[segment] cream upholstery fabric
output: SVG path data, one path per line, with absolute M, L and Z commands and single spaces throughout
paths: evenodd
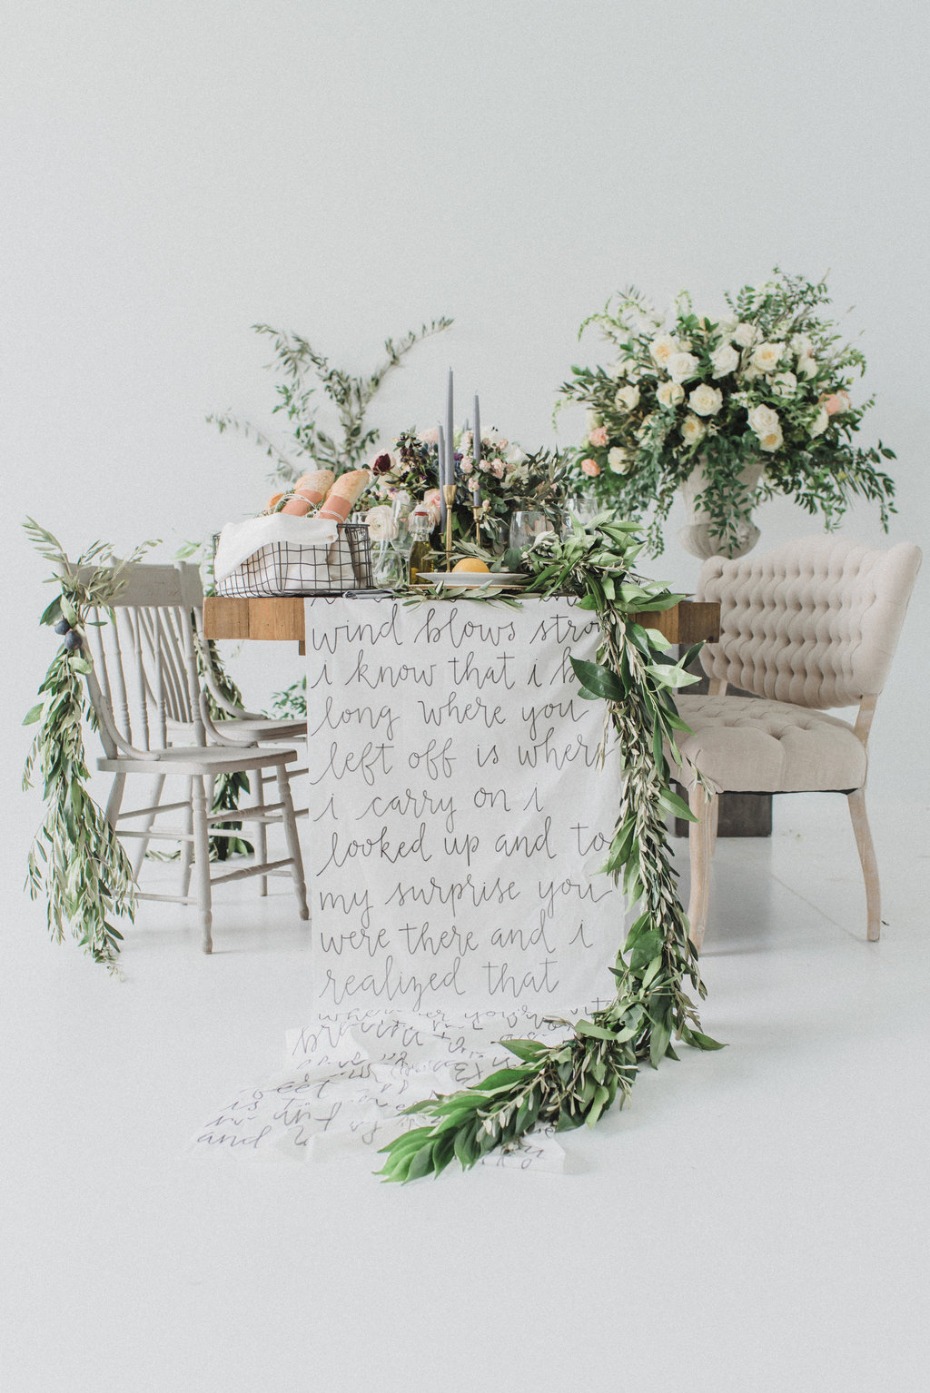
M 921 557 L 918 547 L 904 542 L 882 552 L 827 534 L 800 539 L 761 556 L 736 559 L 712 558 L 702 567 L 697 598 L 722 602 L 720 642 L 706 645 L 701 658 L 708 675 L 756 695 L 806 707 L 821 708 L 853 705 L 867 695 L 878 695 L 886 679 Z
M 689 696 L 683 692 L 677 703 L 681 715 L 695 733 L 682 738 L 679 746 L 688 768 L 672 770 L 676 778 L 686 785 L 692 784 L 696 768 L 717 791 L 748 792 L 848 791 L 861 787 L 866 779 L 866 749 L 849 724 L 824 713 L 780 702 L 733 696 Z
M 685 787 L 694 787 L 696 770 L 719 792 L 851 791 L 864 787 L 867 769 L 866 745 L 846 722 L 823 714 L 818 708 L 858 704 L 863 698 L 877 696 L 885 681 L 921 559 L 920 549 L 906 542 L 881 552 L 831 535 L 804 538 L 756 558 L 710 559 L 702 568 L 697 597 L 721 602 L 720 642 L 706 645 L 701 656 L 708 675 L 764 699 L 728 695 L 701 697 L 682 692 L 677 706 L 694 733 L 678 741 L 685 765 L 672 771 Z

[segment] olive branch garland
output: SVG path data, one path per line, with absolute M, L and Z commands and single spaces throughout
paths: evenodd
M 564 1130 L 595 1122 L 616 1102 L 624 1106 L 643 1060 L 656 1069 L 663 1058 L 677 1059 L 672 1037 L 705 1051 L 722 1047 L 701 1031 L 697 1008 L 683 987 L 687 978 L 699 998 L 706 996 L 671 860 L 665 822 L 668 813 L 693 820 L 689 808 L 671 789 L 666 746 L 677 759 L 676 733 L 689 729 L 676 712 L 672 692 L 696 680 L 685 671 L 700 644 L 674 662 L 667 657 L 665 636 L 637 622 L 637 614 L 670 608 L 683 598 L 660 584 L 639 579 L 630 569 L 643 546 L 636 533 L 637 526 L 602 515 L 586 526 L 576 521 L 567 539 L 544 535 L 524 559 L 535 575 L 527 593 L 579 596 L 579 607 L 597 613 L 602 633 L 596 662 L 571 659 L 584 699 L 606 700 L 608 731 L 612 731 L 621 761 L 620 804 L 604 870 L 622 887 L 628 902 L 639 911 L 611 969 L 617 986 L 613 1002 L 576 1023 L 568 1040 L 550 1046 L 526 1038 L 500 1042 L 520 1061 L 457 1093 L 432 1097 L 404 1110 L 428 1119 L 387 1144 L 381 1176 L 400 1183 L 441 1172 L 455 1159 L 466 1169 L 497 1147 L 510 1148 L 539 1122 Z
M 48 927 L 54 941 L 63 943 L 68 925 L 75 939 L 98 961 L 115 973 L 122 935 L 113 920 L 135 918 L 135 886 L 131 865 L 105 814 L 88 791 L 89 776 L 83 734 L 83 720 L 96 729 L 96 718 L 83 681 L 93 668 L 83 649 L 89 609 L 107 606 L 121 587 L 124 567 L 138 561 L 154 543 L 141 544 L 125 561 L 115 561 L 111 545 L 97 541 L 71 563 L 58 540 L 30 518 L 23 525 L 32 544 L 56 569 L 49 582 L 59 585 L 60 592 L 41 615 L 40 624 L 52 626 L 63 639 L 39 688 L 40 701 L 27 712 L 23 725 L 39 724 L 24 767 L 23 789 L 30 788 L 37 770 L 42 782 L 45 813 L 27 860 L 27 886 L 33 900 L 44 894 Z

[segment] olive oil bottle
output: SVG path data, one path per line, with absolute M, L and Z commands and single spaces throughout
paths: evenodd
M 430 545 L 431 517 L 427 510 L 417 508 L 409 518 L 409 531 L 413 539 L 408 561 L 408 575 L 411 586 L 418 583 L 420 570 L 431 570 L 430 559 L 432 549 Z

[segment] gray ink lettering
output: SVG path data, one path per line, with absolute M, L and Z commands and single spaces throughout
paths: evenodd
M 433 706 L 420 698 L 418 702 L 424 724 L 428 726 L 461 725 L 475 722 L 487 729 L 504 726 L 505 722 L 500 705 L 490 706 L 482 697 L 478 696 L 463 700 L 458 693 L 453 691 L 445 700 Z
M 417 925 L 406 924 L 401 932 L 405 937 L 407 951 L 413 956 L 420 952 L 438 957 L 441 953 L 453 950 L 462 957 L 479 949 L 480 944 L 471 930 L 467 930 L 463 933 L 456 925 L 441 929 L 433 928 L 428 921 Z
M 600 747 L 591 748 L 580 733 L 570 737 L 558 746 L 555 742 L 555 726 L 548 729 L 543 737 L 530 746 L 518 745 L 517 753 L 520 765 L 534 769 L 542 764 L 560 770 L 579 761 L 589 769 L 600 763 Z
M 371 814 L 380 820 L 392 812 L 401 818 L 411 816 L 417 818 L 443 816 L 445 829 L 452 833 L 455 829 L 455 805 L 452 797 L 434 796 L 425 790 L 417 795 L 408 788 L 403 793 L 386 796 L 376 795 L 362 811 L 360 816 L 363 818 Z
M 552 860 L 558 859 L 550 844 L 552 818 L 548 816 L 544 819 L 542 831 L 532 840 L 530 835 L 522 833 L 512 835 L 502 834 L 495 840 L 494 847 L 495 851 L 508 857 L 522 854 L 529 859 L 541 854 Z
M 354 668 L 345 679 L 348 686 L 354 683 L 365 686 L 371 690 L 377 690 L 387 685 L 393 689 L 404 683 L 412 682 L 418 686 L 433 687 L 435 679 L 435 664 L 431 663 L 420 666 L 408 663 L 394 664 L 379 662 L 376 667 L 366 661 L 365 649 L 360 649 L 357 654 Z
M 455 743 L 450 735 L 442 745 L 435 739 L 429 740 L 423 751 L 412 751 L 408 759 L 408 764 L 411 769 L 420 770 L 432 781 L 451 779 L 456 756 L 450 753 Z
M 356 725 L 360 728 L 367 728 L 373 733 L 381 733 L 389 743 L 394 740 L 395 713 L 389 705 L 384 705 L 377 709 L 371 706 L 347 707 L 338 702 L 333 695 L 328 695 L 324 702 L 322 715 L 316 725 L 308 726 L 308 735 L 314 736 L 325 730 L 335 731 L 346 725 Z
M 486 684 L 499 685 L 512 691 L 516 684 L 510 671 L 510 666 L 514 661 L 514 654 L 505 652 L 500 653 L 492 660 L 479 662 L 473 650 L 469 650 L 464 656 L 457 655 L 448 660 L 452 670 L 452 681 L 455 686 L 471 684 L 481 691 Z
M 507 799 L 506 789 L 487 790 L 482 787 L 476 790 L 473 797 L 474 806 L 481 809 L 498 807 L 502 811 L 511 812 Z
M 509 963 L 493 963 L 489 962 L 484 965 L 489 995 L 493 997 L 503 994 L 518 999 L 525 992 L 537 993 L 546 992 L 553 993 L 558 987 L 558 979 L 553 979 L 553 971 L 556 965 L 553 959 L 547 959 L 538 965 L 537 970 L 520 973 L 511 972 Z
M 326 763 L 326 768 L 309 782 L 315 787 L 328 777 L 335 779 L 343 779 L 349 774 L 360 774 L 370 789 L 374 784 L 376 774 L 390 774 L 394 772 L 394 767 L 390 760 L 394 745 L 376 745 L 371 739 L 357 751 L 349 749 L 341 750 L 335 739 L 329 748 L 329 758 Z
M 574 824 L 568 829 L 576 834 L 576 843 L 579 856 L 586 857 L 593 853 L 602 851 L 610 846 L 610 838 L 599 832 L 595 832 L 589 837 L 582 835 L 590 830 L 585 824 Z

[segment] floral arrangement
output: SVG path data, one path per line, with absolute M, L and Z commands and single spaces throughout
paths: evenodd
M 465 1091 L 429 1098 L 407 1110 L 423 1121 L 385 1146 L 382 1176 L 402 1183 L 440 1172 L 455 1160 L 466 1169 L 496 1147 L 514 1147 L 537 1123 L 563 1129 L 595 1124 L 604 1111 L 627 1100 L 643 1062 L 656 1069 L 665 1058 L 677 1058 L 673 1040 L 707 1051 L 721 1046 L 701 1031 L 697 1008 L 685 989 L 688 981 L 699 999 L 705 994 L 669 851 L 666 818 L 671 814 L 693 820 L 689 808 L 671 787 L 667 750 L 677 759 L 676 733 L 686 728 L 674 706 L 673 691 L 697 680 L 686 671 L 700 644 L 671 663 L 662 634 L 647 626 L 646 613 L 671 607 L 681 599 L 661 583 L 642 580 L 631 568 L 642 547 L 634 526 L 601 515 L 586 527 L 576 520 L 567 538 L 545 533 L 523 559 L 533 576 L 528 593 L 576 595 L 581 609 L 596 611 L 602 633 L 597 662 L 571 659 L 584 698 L 606 702 L 607 723 L 623 759 L 617 818 L 603 870 L 621 884 L 636 914 L 612 969 L 616 990 L 612 1002 L 576 1023 L 564 1041 L 549 1046 L 527 1038 L 504 1041 L 516 1060 Z M 477 603 L 517 603 L 489 590 L 472 598 Z
M 704 486 L 695 502 L 707 513 L 724 552 L 733 548 L 754 504 L 778 493 L 790 497 L 811 514 L 821 513 L 827 527 L 836 526 L 856 494 L 876 502 L 886 531 L 894 495 L 893 480 L 878 466 L 895 455 L 881 443 L 864 450 L 853 442 L 873 399 L 854 402 L 853 383 L 867 368 L 863 353 L 843 340 L 822 310 L 830 299 L 824 279 L 816 283 L 775 270 L 772 280 L 725 297 L 729 313 L 716 318 L 695 314 L 689 294 L 678 295 L 669 325 L 635 289 L 623 293 L 580 326 L 597 325 L 617 355 L 609 367 L 575 368 L 561 390 L 562 402 L 583 402 L 589 409 L 587 436 L 572 460 L 578 486 L 627 516 L 651 517 L 645 537 L 653 555 L 662 551 L 662 530 L 677 489 L 699 465 Z
M 546 514 L 554 526 L 560 526 L 562 513 L 575 484 L 569 462 L 553 452 L 541 450 L 529 455 L 519 446 L 494 430 L 481 437 L 480 456 L 476 461 L 473 431 L 463 430 L 455 435 L 455 469 L 457 492 L 454 519 L 455 537 L 475 537 L 475 508 L 480 508 L 480 531 L 493 552 L 505 546 L 510 516 L 516 507 L 534 508 Z M 420 432 L 412 429 L 399 434 L 390 451 L 378 451 L 370 461 L 377 497 L 390 501 L 403 489 L 417 499 L 423 499 L 438 518 L 438 432 L 435 428 Z

